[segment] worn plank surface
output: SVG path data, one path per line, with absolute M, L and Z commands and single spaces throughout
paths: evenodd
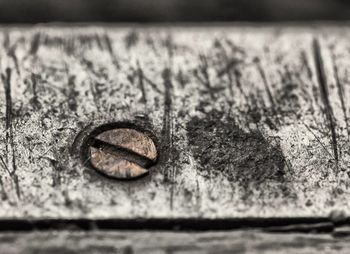
M 323 234 L 318 235 L 298 234 L 272 234 L 254 231 L 215 232 L 197 233 L 184 233 L 162 232 L 156 231 L 151 233 L 143 232 L 122 231 L 112 232 L 76 232 L 62 231 L 60 232 L 39 232 L 12 234 L 14 233 L 0 234 L 0 249 L 3 254 L 11 254 L 20 253 L 27 254 L 31 253 L 35 254 L 46 253 L 121 253 L 125 254 L 148 253 L 170 254 L 173 253 L 193 253 L 197 254 L 204 253 L 299 253 L 348 253 L 350 246 L 348 237 L 344 238 L 335 238 L 329 235 Z
M 0 97 L 0 218 L 159 218 L 326 217 L 330 214 L 349 215 L 349 109 L 348 98 L 350 94 L 349 73 L 349 29 L 345 27 L 280 27 L 226 26 L 212 27 L 45 27 L 25 28 L 5 27 L 0 32 L 0 68 L 1 76 Z M 83 165 L 79 152 L 82 140 L 93 128 L 101 124 L 120 121 L 133 122 L 150 131 L 157 137 L 160 160 L 147 177 L 133 182 L 122 182 L 105 178 Z

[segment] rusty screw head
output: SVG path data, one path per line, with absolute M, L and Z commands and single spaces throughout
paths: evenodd
M 115 128 L 103 132 L 89 139 L 89 146 L 88 150 L 90 163 L 93 168 L 110 177 L 121 179 L 134 179 L 146 175 L 148 172 L 148 168 L 156 163 L 158 155 L 155 144 L 151 138 L 146 134 L 137 130 L 129 128 Z

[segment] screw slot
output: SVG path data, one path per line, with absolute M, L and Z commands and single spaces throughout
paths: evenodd
M 82 152 L 82 156 L 83 162 L 100 173 L 111 178 L 127 180 L 135 179 L 147 175 L 150 167 L 156 164 L 158 156 L 156 145 L 149 132 L 135 125 L 124 123 L 111 124 L 103 125 L 93 130 L 83 143 Z

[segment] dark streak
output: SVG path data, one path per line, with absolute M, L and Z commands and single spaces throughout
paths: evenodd
M 143 73 L 143 77 L 144 81 L 145 81 L 150 85 L 152 86 L 152 90 L 153 89 L 159 93 L 163 93 L 161 91 L 157 86 L 157 84 L 152 81 Z
M 37 87 L 37 81 L 36 76 L 33 72 L 31 75 L 32 87 L 33 97 L 33 101 L 34 99 L 36 102 L 37 98 L 37 93 L 36 89 Z
M 165 160 L 166 161 L 172 158 L 173 154 L 172 152 L 173 146 L 171 130 L 171 123 L 172 119 L 171 114 L 172 100 L 171 96 L 173 87 L 173 85 L 171 81 L 171 71 L 168 67 L 163 70 L 162 76 L 164 84 L 165 91 L 164 98 L 164 111 L 163 122 L 162 133 L 163 141 L 162 139 L 163 149 L 163 153 L 166 157 L 164 158 Z M 173 205 L 173 187 L 172 185 L 171 191 L 170 204 L 171 209 Z M 169 176 L 167 172 L 165 175 L 165 179 L 169 180 Z
M 15 147 L 14 142 L 14 138 L 12 122 L 12 107 L 11 86 L 11 70 L 10 68 L 6 68 L 6 74 L 1 74 L 1 77 L 3 84 L 5 92 L 6 108 L 6 152 L 8 156 L 9 154 L 9 143 L 11 147 L 12 157 L 12 172 L 10 172 L 10 175 L 14 182 L 16 187 L 16 192 L 19 199 L 20 195 L 18 180 L 16 173 L 17 168 L 16 164 Z M 6 162 L 8 166 L 9 163 L 9 158 L 7 155 Z
M 128 50 L 137 45 L 137 44 L 139 40 L 139 36 L 137 32 L 133 30 L 134 31 L 129 32 L 125 37 L 124 39 L 125 45 L 125 46 Z
M 308 76 L 311 80 L 313 76 L 311 68 L 307 59 L 307 56 L 305 51 L 302 51 L 301 54 L 301 59 L 303 64 L 307 71 Z
M 3 46 L 6 50 L 9 46 L 10 42 L 9 34 L 8 31 L 7 31 L 3 33 L 4 37 L 3 44 Z
M 102 43 L 99 35 L 97 34 L 95 34 L 94 37 L 95 40 L 97 45 L 98 49 L 102 51 L 103 49 Z
M 145 105 L 147 104 L 147 100 L 145 88 L 144 83 L 144 77 L 143 72 L 138 61 L 137 62 L 137 68 L 138 82 L 139 80 L 138 84 L 142 94 L 141 100 Z
M 41 156 L 37 159 L 44 159 L 48 160 L 54 169 L 53 171 L 52 178 L 52 187 L 56 187 L 61 185 L 61 175 L 60 173 L 63 169 L 59 162 L 57 160 L 49 158 L 50 157 L 42 156 Z
M 2 156 L 0 154 L 0 161 L 2 165 L 1 166 L 6 170 L 7 170 L 8 173 L 10 174 L 10 173 L 9 169 L 8 169 L 6 164 Z
M 317 136 L 311 129 L 309 126 L 304 123 L 304 125 L 312 135 L 316 138 L 317 142 L 321 145 L 328 154 L 332 157 L 332 155 L 327 149 L 325 146 Z
M 200 66 L 199 67 L 199 74 L 196 70 L 194 74 L 196 77 L 207 89 L 211 98 L 211 99 L 215 99 L 214 90 L 211 85 L 210 79 L 208 71 L 208 63 L 207 59 L 205 55 L 199 55 Z M 202 78 L 203 76 L 204 80 Z M 199 75 L 200 74 L 202 75 Z
M 30 55 L 34 55 L 36 54 L 38 50 L 40 45 L 41 35 L 40 33 L 36 33 L 33 37 L 31 43 L 30 52 L 29 50 Z
M 169 59 L 172 60 L 174 53 L 174 51 L 175 47 L 173 42 L 172 37 L 171 35 L 168 35 L 164 41 L 163 43 L 167 50 Z
M 31 76 L 32 89 L 33 97 L 30 99 L 30 103 L 33 104 L 34 108 L 38 109 L 41 106 L 39 100 L 38 101 L 37 90 L 37 78 L 36 74 L 32 73 Z
M 256 59 L 256 65 L 259 72 L 263 81 L 264 86 L 268 96 L 270 102 L 274 110 L 276 109 L 275 102 L 272 95 L 271 90 L 268 83 L 265 73 L 260 63 L 260 60 L 258 59 Z
M 15 65 L 16 71 L 18 75 L 20 74 L 18 60 L 16 55 L 15 52 L 16 47 L 15 46 L 11 47 L 8 51 L 9 58 L 10 57 L 12 58 Z
M 19 70 L 18 60 L 15 54 L 16 46 L 16 44 L 17 42 L 14 43 L 14 45 L 10 46 L 10 38 L 9 33 L 6 32 L 4 36 L 5 36 L 3 44 L 4 47 L 7 51 L 7 55 L 11 58 L 13 59 L 15 65 L 16 71 L 18 74 L 20 73 Z
M 222 77 L 226 72 L 226 74 L 229 73 L 231 69 L 235 67 L 239 64 L 241 64 L 244 62 L 237 59 L 230 59 L 232 60 L 226 59 L 226 64 L 225 68 L 221 69 L 223 70 L 218 71 L 217 76 L 220 77 Z
M 338 89 L 338 95 L 341 103 L 341 107 L 343 112 L 344 118 L 346 125 L 347 132 L 348 136 L 348 140 L 350 137 L 350 127 L 348 121 L 348 117 L 347 115 L 345 102 L 344 95 L 344 86 L 341 81 L 340 81 L 338 72 L 338 68 L 335 62 L 335 58 L 334 53 L 332 53 L 333 67 L 334 75 L 336 83 L 336 85 Z
M 10 68 L 6 68 L 6 74 L 1 74 L 1 77 L 2 79 L 5 92 L 6 108 L 6 125 L 7 135 L 6 139 L 8 140 L 9 136 L 9 132 L 7 131 L 11 128 L 12 114 L 12 107 L 11 88 L 10 82 L 11 76 L 11 70 Z
M 75 47 L 75 43 L 76 43 L 73 37 L 68 36 L 67 35 L 63 41 L 63 47 L 65 50 L 65 51 L 69 56 L 74 55 Z
M 114 51 L 112 45 L 110 38 L 107 34 L 104 34 L 103 38 L 101 39 L 103 40 L 112 59 L 113 63 L 117 69 L 120 69 L 120 66 Z
M 241 80 L 241 76 L 242 76 L 241 72 L 236 68 L 235 67 L 234 71 L 236 83 L 238 88 L 240 92 L 243 96 L 245 99 L 247 103 L 249 100 L 248 96 L 247 96 L 242 87 L 243 87 Z M 251 108 L 250 104 L 248 104 L 249 109 Z
M 75 89 L 75 78 L 77 78 L 73 75 L 68 77 L 68 105 L 69 109 L 73 111 L 74 113 L 77 109 L 77 103 L 76 99 L 79 94 Z
M 15 155 L 13 155 L 13 165 L 14 163 L 13 168 L 14 166 L 12 177 L 15 185 L 17 197 L 20 199 L 20 195 L 19 180 L 17 174 L 15 174 L 16 169 L 15 160 Z
M 5 190 L 4 186 L 1 175 L 0 178 L 1 192 L 1 199 L 3 200 L 7 200 L 8 198 L 8 196 Z
M 339 158 L 338 157 L 338 148 L 336 134 L 334 117 L 333 110 L 330 103 L 329 99 L 329 95 L 328 91 L 325 71 L 320 48 L 319 42 L 315 37 L 312 44 L 313 49 L 314 59 L 316 67 L 316 74 L 318 81 L 321 97 L 325 107 L 325 112 L 331 133 L 333 152 L 336 163 L 338 163 Z
M 216 46 L 221 49 L 222 54 L 224 59 L 226 63 L 226 67 L 222 70 L 217 73 L 218 77 L 220 77 L 226 73 L 229 81 L 229 89 L 231 94 L 231 98 L 235 97 L 234 96 L 233 85 L 233 78 L 231 72 L 231 68 L 236 65 L 236 59 L 234 59 L 230 61 L 227 54 L 225 49 L 221 43 L 220 41 L 216 41 Z
M 90 90 L 93 97 L 93 100 L 95 104 L 96 108 L 97 111 L 100 112 L 100 109 L 99 100 L 101 96 L 101 92 L 98 89 L 98 87 L 99 83 L 93 81 L 90 75 L 89 74 L 89 78 L 90 82 L 89 81 L 90 86 Z M 98 76 L 98 72 L 97 74 L 94 70 L 93 62 L 88 60 L 84 58 L 82 58 L 81 63 L 85 68 L 87 71 L 93 73 Z M 68 69 L 66 71 L 68 74 Z
M 188 82 L 188 81 L 185 77 L 181 69 L 180 69 L 177 74 L 176 77 L 176 79 L 183 89 L 184 87 L 185 89 L 185 87 Z

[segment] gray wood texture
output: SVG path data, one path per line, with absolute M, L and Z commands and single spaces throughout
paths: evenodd
M 350 83 L 348 71 L 350 66 L 349 29 L 345 27 L 296 27 L 290 26 L 262 27 L 244 26 L 175 27 L 43 27 L 27 28 L 3 27 L 0 34 L 0 218 L 166 218 L 327 217 L 331 214 L 349 215 L 349 132 L 349 109 Z M 152 132 L 156 136 L 160 158 L 158 164 L 151 169 L 150 175 L 137 181 L 125 182 L 108 179 L 85 167 L 80 157 L 80 148 L 83 138 L 95 127 L 101 124 L 123 121 L 135 123 Z
M 337 238 L 324 234 L 317 235 L 299 234 L 271 234 L 255 231 L 214 232 L 196 233 L 152 232 L 134 232 L 130 231 L 106 232 L 76 232 L 63 231 L 59 232 L 38 232 L 13 234 L 15 233 L 0 234 L 0 249 L 3 254 L 12 254 L 19 253 L 26 254 L 57 253 L 64 253 L 71 254 L 75 253 L 104 254 L 111 253 L 134 254 L 143 253 L 158 254 L 198 254 L 211 253 L 215 254 L 240 253 L 296 253 L 300 254 L 313 253 L 348 253 L 350 246 L 348 237 Z

